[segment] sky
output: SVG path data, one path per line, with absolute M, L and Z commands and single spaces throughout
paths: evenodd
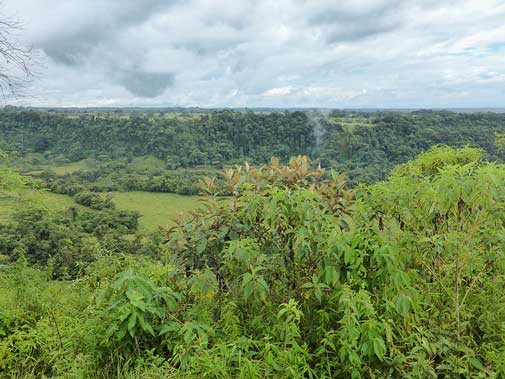
M 21 38 L 38 52 L 43 63 L 38 77 L 29 86 L 26 97 L 8 101 L 14 105 L 55 106 L 148 106 L 385 108 L 505 107 L 505 1 L 489 0 L 177 0 L 2 0 L 1 14 L 20 20 L 25 27 Z

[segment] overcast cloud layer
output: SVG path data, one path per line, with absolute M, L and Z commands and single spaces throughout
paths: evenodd
M 20 18 L 25 25 L 25 37 L 44 56 L 46 68 L 30 90 L 31 97 L 16 102 L 23 105 L 72 106 L 131 106 L 274 107 L 505 107 L 505 1 L 489 0 L 235 0 L 3 0 L 3 13 Z

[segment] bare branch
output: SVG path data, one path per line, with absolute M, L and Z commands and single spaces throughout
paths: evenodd
M 10 96 L 17 98 L 23 96 L 25 88 L 36 75 L 36 69 L 40 66 L 38 56 L 34 50 L 29 46 L 24 45 L 20 40 L 19 35 L 23 28 L 22 24 L 18 21 L 10 19 L 0 14 L 0 92 L 5 101 Z

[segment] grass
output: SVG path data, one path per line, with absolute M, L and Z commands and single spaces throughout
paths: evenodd
M 96 161 L 89 159 L 85 159 L 75 162 L 62 164 L 62 163 L 45 164 L 31 165 L 28 170 L 21 168 L 21 171 L 26 175 L 37 175 L 41 173 L 45 170 L 53 171 L 56 175 L 61 176 L 72 173 L 78 171 L 87 171 L 95 167 L 96 167 Z
M 154 169 L 163 170 L 166 168 L 166 162 L 158 158 L 151 156 L 145 156 L 141 157 L 133 158 L 133 160 L 128 167 L 140 173 Z
M 174 224 L 174 220 L 177 214 L 189 211 L 199 206 L 198 201 L 201 197 L 193 196 L 186 196 L 168 193 L 134 192 L 113 192 L 111 194 L 117 209 L 139 211 L 142 215 L 139 224 L 139 230 L 142 232 L 152 232 L 158 230 L 158 226 L 169 226 Z
M 21 197 L 16 196 L 4 197 L 0 197 L 0 223 L 7 222 L 16 211 L 28 206 L 33 205 L 42 206 L 55 212 L 63 212 L 71 207 L 75 207 L 79 209 L 90 209 L 77 204 L 76 204 L 70 196 L 51 193 L 46 191 L 38 190 L 30 190 L 23 193 Z
M 158 226 L 168 226 L 173 225 L 175 217 L 179 213 L 191 210 L 199 206 L 198 201 L 200 197 L 194 196 L 185 196 L 167 193 L 133 192 L 125 192 L 125 193 L 113 192 L 112 196 L 118 210 L 132 210 L 139 211 L 142 215 L 139 224 L 139 230 L 146 233 L 158 230 Z M 21 197 L 16 196 L 6 197 L 0 197 L 0 223 L 8 222 L 14 213 L 18 210 L 30 205 L 36 205 L 45 207 L 55 212 L 65 212 L 68 208 L 73 207 L 84 210 L 92 210 L 89 208 L 76 204 L 70 196 L 51 193 L 44 191 L 34 191 L 25 191 Z
M 47 168 L 49 168 L 57 174 L 55 175 L 62 176 L 66 174 L 70 174 L 77 171 L 85 171 L 90 169 L 92 165 L 93 164 L 87 159 L 75 162 L 64 165 L 58 166 L 51 166 Z

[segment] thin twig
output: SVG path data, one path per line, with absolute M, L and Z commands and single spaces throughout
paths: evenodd
M 55 317 L 53 313 L 50 309 L 48 309 L 48 313 L 49 315 L 52 319 L 55 325 L 57 333 L 62 350 L 64 350 L 64 348 L 63 344 L 62 339 L 58 325 L 58 324 Z

